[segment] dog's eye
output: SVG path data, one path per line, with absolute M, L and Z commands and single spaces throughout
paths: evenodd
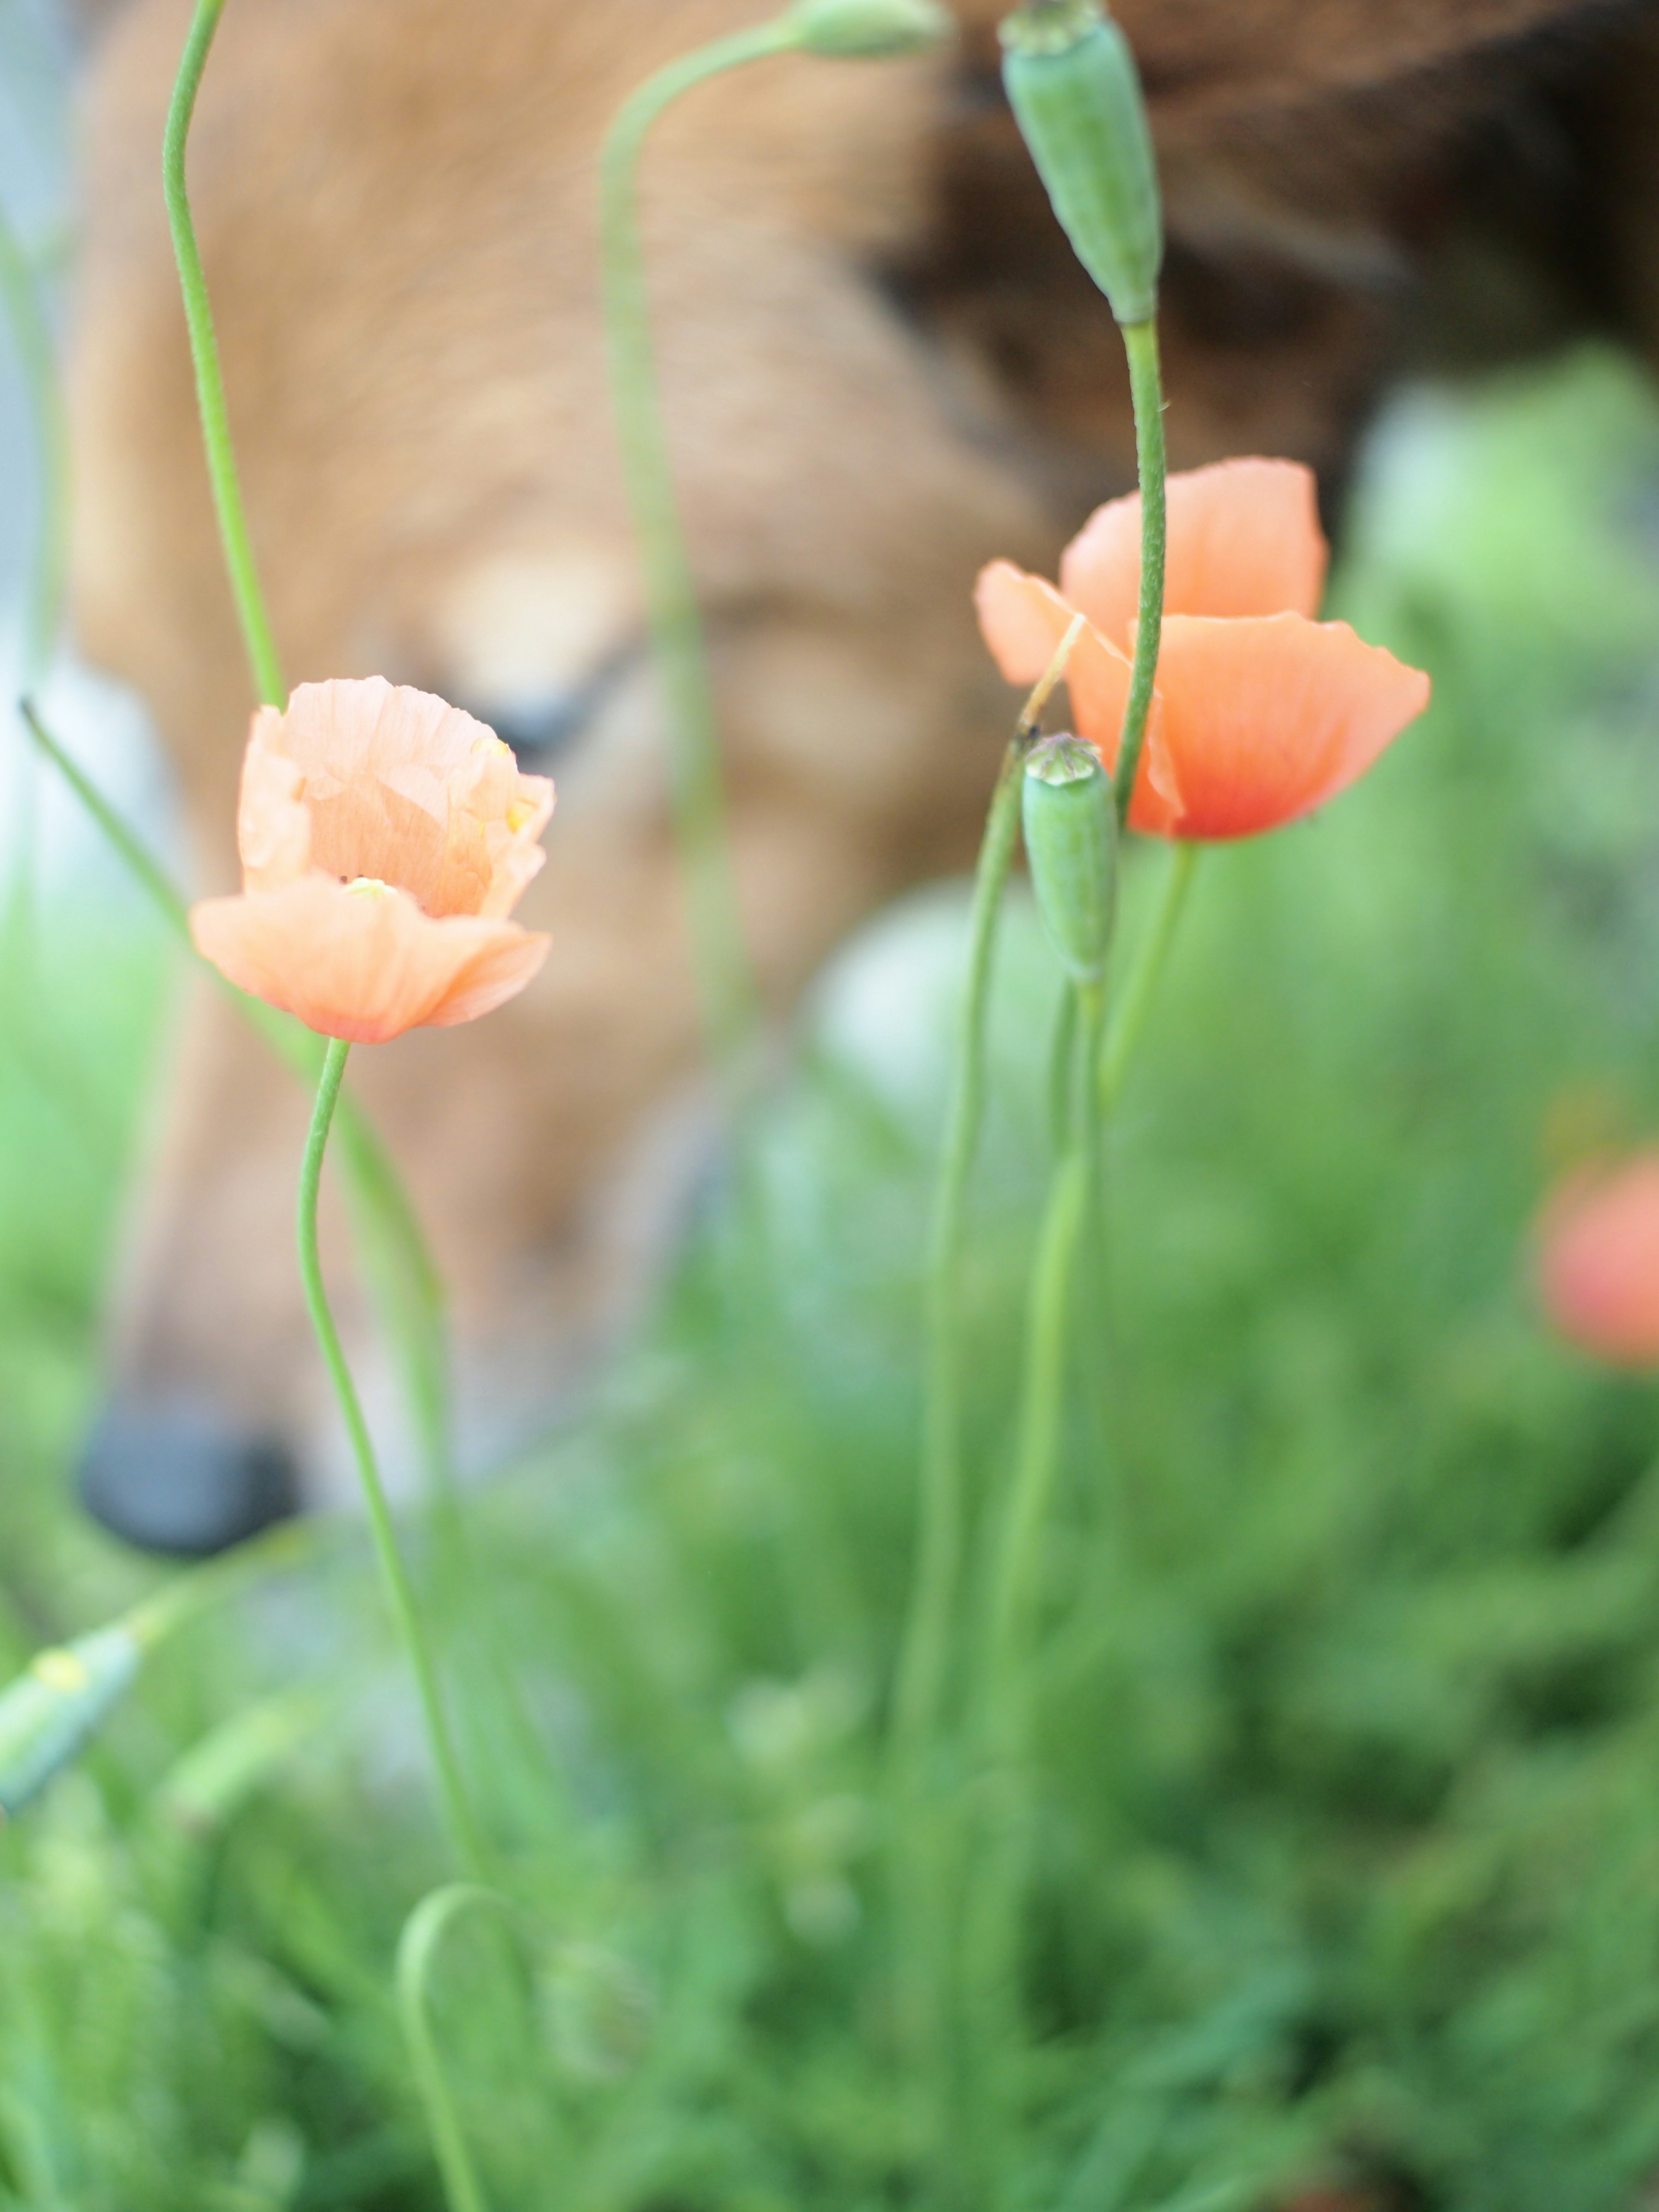
M 577 684 L 501 699 L 472 697 L 459 702 L 488 726 L 511 747 L 522 767 L 538 769 L 560 759 L 589 730 L 636 660 L 641 648 L 631 644 L 610 656 L 591 676 Z

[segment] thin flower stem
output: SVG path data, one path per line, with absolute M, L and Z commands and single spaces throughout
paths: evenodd
M 438 1674 L 398 1545 L 368 1425 L 327 1301 L 317 1242 L 317 1202 L 323 1162 L 348 1058 L 349 1044 L 337 1039 L 328 1043 L 301 1167 L 297 1221 L 299 1262 L 307 1307 L 352 1445 L 388 1601 L 414 1672 L 443 1802 L 457 1852 L 470 1875 L 487 1880 L 490 1856 L 465 1786 L 447 1722 Z
M 1028 697 L 999 773 L 977 863 L 970 927 L 967 983 L 960 1018 L 945 1135 L 935 1194 L 927 1283 L 927 1364 L 921 1491 L 921 1524 L 917 1569 L 896 1684 L 894 1722 L 895 1748 L 905 1762 L 923 1752 L 938 1721 L 944 1690 L 949 1632 L 962 1555 L 960 1276 L 967 1193 L 984 1112 L 986 1039 L 997 927 L 1018 834 L 1024 759 L 1084 623 L 1080 617 L 1072 623 L 1044 675 Z
M 1130 692 L 1126 707 L 1115 781 L 1121 826 L 1127 823 L 1154 693 L 1164 607 L 1167 531 L 1164 410 L 1156 319 L 1121 326 L 1131 376 L 1142 505 L 1142 540 L 1138 622 Z
M 1063 1153 L 1069 1145 L 1074 1108 L 1078 994 L 1068 978 L 1063 983 L 1056 1009 L 1048 1068 L 1048 1103 L 1051 1141 L 1056 1156 Z
M 198 0 L 176 78 L 167 119 L 163 150 L 163 188 L 186 319 L 206 459 L 228 577 L 257 690 L 262 702 L 282 708 L 287 696 L 258 577 L 241 495 L 209 295 L 187 195 L 185 168 L 187 143 L 196 100 L 225 0 Z
M 1139 947 L 1138 953 L 1095 1066 L 1094 1095 L 1098 1113 L 1108 1117 L 1115 1107 L 1142 1035 L 1184 911 L 1201 847 L 1185 842 L 1176 844 L 1167 867 L 1157 909 Z
M 434 1892 L 422 1900 L 407 1921 L 398 1944 L 396 1984 L 400 2021 L 450 2212 L 488 2212 L 488 2202 L 469 2147 L 430 2015 L 430 1983 L 439 1951 L 453 1924 L 466 1912 L 479 1910 L 512 1913 L 512 1904 L 497 1890 L 475 1883 L 456 1883 Z
M 629 504 L 639 543 L 651 635 L 669 710 L 671 797 L 686 895 L 692 954 L 712 1056 L 731 1086 L 740 1083 L 746 1051 L 758 1025 L 759 1004 L 732 872 L 717 717 L 696 580 L 676 491 L 657 379 L 646 265 L 638 210 L 638 168 L 644 142 L 659 116 L 683 94 L 722 72 L 789 51 L 799 43 L 795 30 L 781 18 L 725 37 L 670 64 L 640 86 L 619 108 L 605 142 L 599 164 L 602 282 L 611 393 Z
M 23 380 L 38 459 L 37 514 L 28 574 L 20 665 L 22 689 L 32 691 L 46 676 L 60 626 L 66 573 L 69 471 L 67 428 L 54 344 L 38 270 L 4 216 L 0 213 L 0 290 Z M 32 972 L 32 923 L 39 815 L 38 776 L 33 753 L 25 746 L 16 760 L 4 926 L 11 947 L 9 965 L 19 977 Z
M 893 1886 L 901 2026 L 922 2080 L 942 2157 L 949 2096 L 946 2022 L 949 1974 L 945 1910 L 950 1887 L 933 1798 L 937 1742 L 945 1717 L 951 1632 L 961 1577 L 965 1533 L 962 1442 L 961 1272 L 967 1194 L 984 1113 L 986 1042 L 998 921 L 1018 837 L 1024 761 L 1084 624 L 1080 616 L 1070 625 L 1049 666 L 1024 703 L 994 790 L 975 872 L 967 974 L 929 1243 L 926 1295 L 927 1356 L 916 1564 L 896 1674 L 890 1730 L 895 1803 Z
M 33 550 L 30 565 L 21 668 L 22 689 L 31 691 L 40 684 L 50 659 L 61 620 L 67 561 L 69 461 L 67 427 L 52 336 L 36 269 L 7 220 L 0 213 L 0 289 L 22 375 L 40 469 Z
M 1028 1626 L 1061 1443 L 1072 1289 L 1089 1213 L 1090 1165 L 1077 1119 L 1072 1144 L 1055 1169 L 1043 1215 L 1029 1298 L 1023 1389 L 1014 1478 L 998 1524 L 982 1692 L 981 1768 L 975 1793 L 983 1824 L 970 1863 L 963 1920 L 964 2013 L 970 2055 L 969 2094 L 963 2118 L 972 2142 L 972 2170 L 986 2177 L 988 2202 L 1000 2197 L 1014 2117 L 1013 2065 L 1021 2044 L 1018 1976 L 1020 1908 L 1029 1854 L 1030 1792 L 1024 1770 L 1028 1721 Z

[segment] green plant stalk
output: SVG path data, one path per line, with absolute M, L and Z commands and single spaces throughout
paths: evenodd
M 951 1644 L 966 1538 L 962 1441 L 961 1271 L 968 1190 L 984 1115 L 986 1042 L 998 923 L 1020 830 L 1023 764 L 1084 623 L 1080 617 L 1071 624 L 1044 675 L 1027 698 L 1002 763 L 989 807 L 975 872 L 967 973 L 929 1242 L 925 1312 L 926 1364 L 916 1563 L 896 1672 L 890 1729 L 894 1822 L 892 1879 L 899 2022 L 932 2110 L 942 2156 L 949 2100 L 947 1929 L 944 1914 L 950 1886 L 940 1861 L 944 1845 L 932 1803 L 935 1747 L 944 1722 Z
M 228 577 L 258 694 L 264 702 L 283 708 L 287 694 L 262 592 L 243 506 L 210 300 L 188 198 L 185 171 L 187 143 L 198 94 L 226 0 L 198 0 L 169 104 L 163 144 L 163 190 L 185 314 L 208 470 Z
M 388 1601 L 414 1673 L 443 1804 L 458 1856 L 470 1872 L 482 1878 L 489 1870 L 489 1855 L 468 1796 L 449 1728 L 438 1674 L 400 1550 L 368 1425 L 328 1304 L 317 1245 L 317 1203 L 322 1166 L 349 1050 L 346 1042 L 332 1039 L 327 1046 L 301 1167 L 297 1223 L 300 1269 L 307 1307 L 351 1443 Z
M 0 214 L 0 289 L 24 386 L 40 471 L 36 526 L 28 570 L 21 659 L 22 688 L 32 690 L 45 677 L 61 622 L 67 561 L 69 460 L 67 429 L 52 337 L 36 270 L 3 214 Z M 18 976 L 29 973 L 38 807 L 37 779 L 33 757 L 26 748 L 17 762 L 4 923 L 12 947 L 9 963 Z
M 942 1706 L 951 1614 L 960 1574 L 963 1524 L 961 1462 L 960 1278 L 967 1194 L 984 1114 L 986 1037 L 998 923 L 1018 836 L 1024 761 L 1083 625 L 1080 617 L 1071 624 L 1046 672 L 1026 701 L 994 787 L 975 872 L 966 988 L 959 1020 L 950 1100 L 930 1234 L 926 1297 L 927 1364 L 917 1566 L 896 1680 L 893 1730 L 896 1753 L 907 1764 L 925 1754 Z
M 645 257 L 639 222 L 638 169 L 644 143 L 655 121 L 682 94 L 726 71 L 791 51 L 799 43 L 795 30 L 782 18 L 728 35 L 673 62 L 641 85 L 619 108 L 603 145 L 599 166 L 602 283 L 611 394 L 629 506 L 640 548 L 650 632 L 669 711 L 671 798 L 686 899 L 693 961 L 711 1054 L 730 1085 L 740 1081 L 744 1056 L 758 1024 L 759 1000 L 744 941 L 730 854 L 717 717 L 696 581 L 676 492 L 656 372 Z
M 1136 960 L 1121 995 L 1102 1049 L 1096 1059 L 1092 1090 L 1098 1115 L 1108 1117 L 1116 1103 L 1144 1030 L 1185 909 L 1201 846 L 1185 842 L 1176 844 L 1167 867 L 1156 911 L 1139 947 Z
M 1056 1156 L 1063 1154 L 1069 1146 L 1074 1109 L 1075 1069 L 1077 1054 L 1078 992 L 1068 978 L 1063 983 L 1056 1011 L 1051 1042 L 1048 1073 L 1048 1105 L 1051 1142 Z
M 982 1792 L 988 1833 L 971 1866 L 964 1926 L 965 2012 L 971 2056 L 970 2097 L 964 2117 L 976 2173 L 1001 2172 L 1011 2132 L 1009 2074 L 1020 2038 L 1018 1996 L 1018 1934 L 1030 1812 L 1025 1767 L 1033 1617 L 1062 1443 L 1074 1289 L 1085 1231 L 1092 1212 L 1098 1111 L 1080 1103 L 1072 1109 L 1068 1145 L 1056 1164 L 1043 1214 L 1028 1299 L 1025 1349 L 1014 1474 L 999 1520 L 991 1562 L 992 1578 L 982 1691 Z M 1103 991 L 1079 986 L 1082 1069 L 1093 1070 L 1103 1024 Z
M 163 187 L 188 330 L 205 455 L 228 578 L 257 693 L 262 702 L 282 708 L 287 696 L 246 518 L 210 306 L 188 197 L 186 173 L 187 143 L 199 88 L 226 0 L 198 0 L 167 116 L 163 152 Z M 454 1502 L 447 1312 L 443 1287 L 400 1178 L 362 1113 L 348 1103 L 340 1132 L 368 1267 L 401 1370 L 433 1499 L 453 1519 Z M 245 1011 L 289 1061 L 313 1080 L 321 1060 L 299 1028 L 237 993 Z M 133 861 L 127 856 L 154 893 L 157 871 Z M 177 920 L 188 937 L 186 911 L 179 901 Z
M 21 663 L 22 689 L 32 691 L 40 683 L 49 662 L 61 620 L 67 563 L 69 461 L 68 434 L 52 333 L 34 268 L 8 221 L 0 214 L 0 286 L 22 377 L 41 470 L 38 518 L 28 580 Z
M 1163 392 L 1156 319 L 1121 326 L 1128 362 L 1133 404 L 1142 505 L 1142 539 L 1138 618 L 1132 676 L 1115 775 L 1120 826 L 1127 824 L 1153 699 L 1163 617 L 1167 542 L 1166 460 Z
M 462 1913 L 477 1909 L 510 1910 L 507 1900 L 492 1888 L 474 1883 L 456 1883 L 435 1891 L 422 1900 L 406 1923 L 398 1946 L 396 1983 L 400 2021 L 450 2212 L 489 2212 L 488 2202 L 478 2178 L 446 2072 L 428 2008 L 429 1982 L 437 1952 L 451 1926 Z
M 397 1352 L 432 1494 L 440 1499 L 454 1491 L 448 1407 L 446 1303 L 442 1282 L 401 1179 L 368 1119 L 349 1095 L 341 1098 L 337 1122 L 360 1242 L 383 1322 Z M 38 746 L 70 787 L 143 890 L 163 921 L 269 1048 L 308 1086 L 318 1081 L 325 1056 L 321 1041 L 302 1024 L 238 989 L 196 954 L 190 935 L 187 902 L 151 853 L 44 724 L 33 701 L 24 698 L 19 709 Z

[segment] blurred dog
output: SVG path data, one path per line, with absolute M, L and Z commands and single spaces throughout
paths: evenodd
M 561 787 L 549 864 L 524 913 L 556 942 L 539 984 L 490 1022 L 358 1055 L 355 1080 L 407 1170 L 456 1292 L 471 1433 L 483 1453 L 534 1421 L 639 1295 L 672 1219 L 699 1096 L 699 1045 L 665 811 L 657 701 L 610 427 L 598 306 L 593 154 L 622 95 L 666 58 L 766 12 L 766 0 L 234 1 L 211 62 L 192 149 L 192 182 L 252 527 L 289 680 L 375 672 L 433 688 L 485 718 Z M 972 577 L 996 553 L 1044 568 L 1091 506 L 1132 481 L 1131 413 L 1115 331 L 1059 234 L 999 94 L 993 4 L 962 0 L 957 50 L 895 65 L 773 61 L 699 90 L 665 120 L 647 158 L 646 205 L 666 408 L 712 635 L 746 922 L 771 1005 L 781 1017 L 848 927 L 904 887 L 967 862 L 1010 713 L 969 618 Z M 1653 341 L 1659 53 L 1653 7 L 1592 0 L 1122 0 L 1144 68 L 1168 200 L 1164 334 L 1175 464 L 1256 450 L 1311 461 L 1334 501 L 1364 421 L 1391 378 L 1433 362 L 1508 358 L 1591 326 Z M 157 173 L 162 116 L 187 0 L 125 0 L 101 37 L 87 103 L 87 252 L 75 356 L 76 605 L 85 649 L 144 692 L 175 755 L 204 887 L 233 885 L 234 784 L 251 704 L 210 514 Z M 122 1292 L 113 1407 L 89 1451 L 88 1490 L 109 1520 L 143 1540 L 205 1549 L 281 1510 L 295 1467 L 323 1464 L 329 1435 L 289 1246 L 304 1100 L 222 1004 L 200 996 Z

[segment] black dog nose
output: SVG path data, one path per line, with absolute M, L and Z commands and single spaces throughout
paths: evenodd
M 218 1553 L 298 1512 L 301 1503 L 294 1458 L 279 1439 L 242 1432 L 210 1408 L 189 1401 L 117 1401 L 106 1408 L 89 1437 L 79 1468 L 78 1491 L 87 1511 L 111 1533 L 142 1550 L 176 1557 L 201 1558 Z

